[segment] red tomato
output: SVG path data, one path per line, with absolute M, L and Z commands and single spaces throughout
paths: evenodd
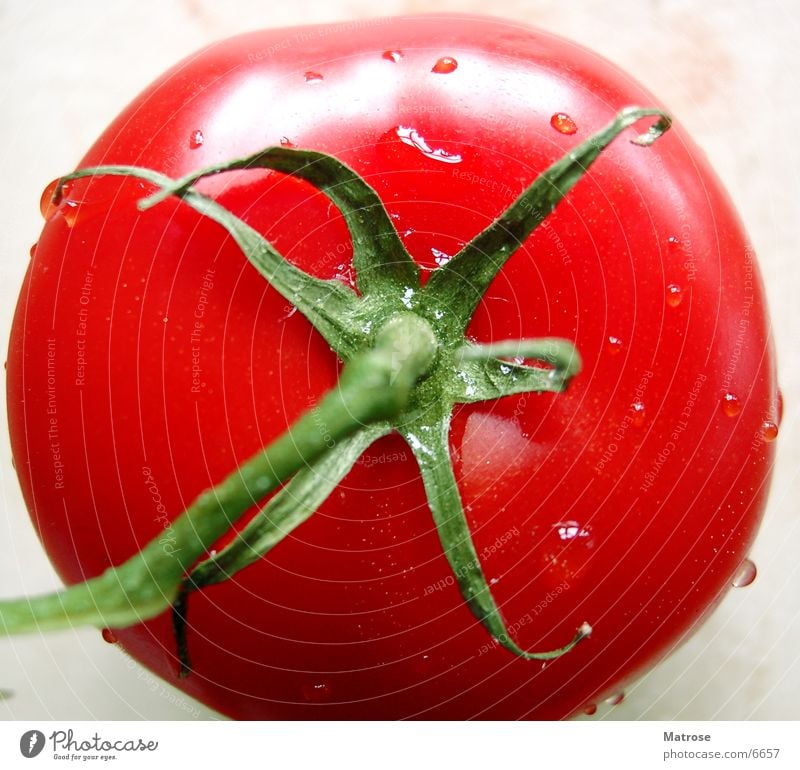
M 189 619 L 193 674 L 179 681 L 169 614 L 115 633 L 122 647 L 152 670 L 223 713 L 240 718 L 562 718 L 621 688 L 684 639 L 718 601 L 745 560 L 763 509 L 779 416 L 774 361 L 758 268 L 739 219 L 704 157 L 678 126 L 648 149 L 618 139 L 506 265 L 477 311 L 469 331 L 475 341 L 556 335 L 575 341 L 585 367 L 566 393 L 517 396 L 458 409 L 453 421 L 450 447 L 477 551 L 513 638 L 524 649 L 558 648 L 587 620 L 594 634 L 569 653 L 545 665 L 517 658 L 494 641 L 466 607 L 438 541 L 412 453 L 396 434 L 374 444 L 317 513 L 252 568 L 192 596 Z M 169 524 L 195 497 L 280 433 L 336 382 L 337 360 L 320 337 L 254 270 L 224 231 L 174 198 L 142 214 L 134 203 L 152 190 L 136 180 L 97 178 L 73 183 L 45 226 L 25 281 L 14 323 L 8 365 L 11 439 L 24 494 L 43 543 L 64 581 L 77 582 L 120 562 L 161 532 L 169 544 Z M 331 153 L 354 168 L 378 191 L 410 253 L 427 270 L 433 270 L 503 211 L 542 170 L 628 105 L 655 106 L 655 99 L 624 74 L 580 47 L 541 32 L 489 19 L 422 17 L 253 33 L 222 42 L 179 64 L 139 96 L 109 127 L 79 165 L 119 163 L 151 167 L 173 177 L 280 142 Z M 306 183 L 271 172 L 249 171 L 204 180 L 199 187 L 265 234 L 290 261 L 319 276 L 351 282 L 349 234 L 338 211 Z

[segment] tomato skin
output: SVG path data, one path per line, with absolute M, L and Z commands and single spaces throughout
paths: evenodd
M 576 340 L 585 368 L 566 394 L 517 397 L 457 410 L 450 438 L 476 546 L 510 629 L 521 647 L 540 649 L 562 645 L 584 619 L 594 626 L 592 638 L 548 666 L 518 660 L 495 644 L 462 603 L 432 525 L 411 453 L 396 436 L 375 444 L 319 512 L 258 565 L 191 598 L 193 676 L 178 683 L 168 616 L 116 633 L 125 648 L 153 670 L 215 708 L 239 718 L 561 718 L 623 685 L 675 645 L 715 604 L 749 549 L 764 505 L 774 445 L 758 436 L 763 420 L 777 421 L 774 363 L 758 272 L 738 217 L 701 154 L 677 126 L 649 150 L 616 142 L 506 267 L 476 314 L 469 334 L 479 340 L 558 335 Z M 44 544 L 64 580 L 74 583 L 119 562 L 160 532 L 196 495 L 277 434 L 336 380 L 336 359 L 305 320 L 259 278 L 220 230 L 173 200 L 140 215 L 133 202 L 147 192 L 136 182 L 105 179 L 75 184 L 68 197 L 83 203 L 60 211 L 45 227 L 23 289 L 12 333 L 8 372 L 12 443 L 23 491 Z M 429 269 L 486 225 L 546 166 L 628 104 L 653 105 L 655 100 L 610 65 L 570 43 L 504 22 L 451 17 L 404 19 L 361 27 L 272 30 L 224 42 L 179 65 L 131 104 L 79 164 L 120 163 L 150 166 L 173 176 L 286 140 L 334 154 L 359 171 L 379 192 L 414 258 Z M 348 275 L 347 229 L 323 199 L 295 181 L 255 172 L 210 179 L 202 187 L 263 231 L 288 258 L 319 276 Z M 401 125 L 461 162 L 445 163 L 398 138 Z M 562 135 L 549 122 L 557 112 L 571 116 L 578 133 Z M 726 392 L 738 396 L 742 411 L 730 418 L 721 407 Z M 450 73 L 430 71 L 444 55 L 458 61 Z M 669 305 L 669 285 L 680 286 L 680 304 Z M 386 49 L 403 52 L 398 62 L 382 57 Z

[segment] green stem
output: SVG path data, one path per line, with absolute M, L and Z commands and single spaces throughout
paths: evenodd
M 191 670 L 189 650 L 187 617 L 190 594 L 207 586 L 228 580 L 235 574 L 258 561 L 297 527 L 312 516 L 351 469 L 363 452 L 375 441 L 391 431 L 389 423 L 375 423 L 342 440 L 318 461 L 297 472 L 289 482 L 273 495 L 264 507 L 226 547 L 193 567 L 182 583 L 179 595 L 173 606 L 173 627 L 180 665 L 180 676 L 187 676 Z
M 456 367 L 445 388 L 448 396 L 453 403 L 470 403 L 501 398 L 509 395 L 530 392 L 564 392 L 570 380 L 581 370 L 581 359 L 575 346 L 567 340 L 556 338 L 536 338 L 504 341 L 490 344 L 476 345 L 467 343 L 455 352 Z M 552 365 L 551 369 L 523 365 L 502 359 L 519 357 L 544 361 Z
M 200 495 L 172 525 L 176 545 L 166 549 L 158 536 L 128 561 L 91 580 L 44 597 L 0 602 L 0 635 L 60 628 L 81 624 L 122 627 L 153 617 L 169 607 L 175 600 L 186 572 L 246 511 L 290 476 L 318 459 L 339 441 L 360 430 L 364 425 L 392 419 L 404 409 L 416 381 L 428 371 L 436 355 L 436 344 L 428 324 L 409 313 L 391 320 L 376 337 L 375 346 L 346 363 L 337 386 L 324 396 L 318 407 L 304 414 L 289 430 L 230 474 L 218 485 Z
M 496 358 L 525 358 L 542 360 L 554 366 L 550 373 L 566 383 L 581 371 L 581 357 L 573 344 L 561 338 L 526 338 L 479 345 L 465 345 L 460 352 L 461 361 L 484 361 Z
M 540 651 L 522 650 L 510 636 L 485 576 L 471 536 L 451 462 L 448 439 L 450 419 L 449 412 L 427 431 L 418 430 L 420 426 L 409 425 L 405 432 L 405 436 L 417 460 L 431 511 L 443 549 L 463 598 L 473 613 L 500 645 L 516 655 L 529 660 L 548 660 L 557 658 L 566 653 L 591 634 L 591 626 L 585 622 L 580 625 L 572 638 L 560 648 Z
M 277 291 L 306 317 L 340 358 L 347 359 L 366 344 L 366 339 L 354 324 L 359 298 L 353 291 L 338 281 L 316 278 L 287 261 L 277 249 L 258 232 L 214 200 L 191 188 L 179 189 L 175 191 L 185 203 L 202 215 L 218 223 L 229 233 L 251 264 L 268 282 Z M 109 165 L 81 169 L 61 178 L 53 196 L 53 202 L 57 203 L 62 199 L 64 186 L 67 182 L 95 176 L 117 176 L 137 178 L 169 191 L 174 188 L 175 180 L 151 169 L 121 165 Z
M 451 330 L 462 332 L 466 329 L 476 308 L 500 270 L 533 231 L 555 208 L 566 195 L 584 176 L 588 169 L 607 147 L 626 129 L 643 118 L 652 117 L 659 118 L 647 131 L 633 139 L 633 143 L 642 146 L 650 146 L 669 129 L 672 120 L 660 110 L 626 106 L 612 121 L 541 173 L 527 189 L 494 221 L 468 243 L 443 267 L 433 272 L 423 291 L 429 301 L 447 308 Z
M 357 285 L 362 294 L 378 292 L 401 293 L 408 288 L 418 289 L 420 285 L 419 268 L 403 246 L 378 194 L 361 176 L 334 157 L 310 150 L 271 147 L 246 157 L 210 166 L 182 177 L 139 203 L 140 210 L 146 210 L 171 195 L 183 195 L 202 178 L 234 170 L 264 168 L 275 170 L 307 181 L 325 194 L 339 209 L 346 220 L 353 244 L 353 266 L 356 272 Z

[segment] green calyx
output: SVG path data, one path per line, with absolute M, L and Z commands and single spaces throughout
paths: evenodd
M 609 124 L 543 172 L 494 223 L 478 234 L 422 286 L 418 267 L 404 247 L 376 192 L 357 174 L 336 159 L 318 152 L 275 147 L 174 180 L 148 168 L 109 166 L 82 169 L 62 179 L 54 194 L 57 202 L 65 182 L 85 176 L 110 175 L 133 176 L 151 183 L 157 190 L 138 204 L 143 211 L 172 195 L 224 227 L 260 274 L 308 319 L 344 363 L 340 383 L 280 437 L 195 500 L 172 524 L 179 548 L 168 554 L 156 540 L 128 560 L 94 579 L 47 597 L 0 602 L 0 632 L 13 633 L 82 623 L 118 627 L 135 624 L 171 608 L 183 675 L 190 671 L 188 624 L 191 592 L 225 580 L 255 562 L 316 511 L 372 442 L 394 430 L 405 438 L 417 461 L 442 546 L 467 606 L 499 644 L 526 659 L 551 659 L 566 653 L 592 632 L 584 621 L 560 649 L 545 651 L 524 651 L 510 637 L 473 545 L 452 465 L 447 437 L 454 406 L 528 392 L 563 391 L 581 368 L 580 356 L 571 341 L 551 338 L 512 340 L 486 345 L 471 344 L 464 335 L 476 307 L 507 260 L 577 182 L 605 148 L 630 125 L 647 116 L 658 118 L 648 131 L 631 141 L 646 147 L 669 128 L 670 119 L 657 109 L 625 108 Z M 340 282 L 314 278 L 288 262 L 259 233 L 195 187 L 202 178 L 236 169 L 267 168 L 304 179 L 328 196 L 344 217 L 352 239 L 358 294 Z M 230 545 L 209 557 L 209 550 L 236 520 L 283 484 Z M 537 360 L 536 367 L 513 362 L 509 358 Z

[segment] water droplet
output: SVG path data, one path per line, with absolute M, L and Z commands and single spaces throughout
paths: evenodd
M 29 250 L 29 255 L 32 259 L 35 255 L 36 251 L 38 244 L 39 243 L 33 243 Z
M 59 179 L 55 179 L 44 188 L 40 200 L 40 211 L 45 221 L 51 221 L 57 212 L 64 195 L 67 193 L 69 183 L 65 184 L 62 188 L 59 198 L 54 200 L 54 195 Z
M 422 654 L 414 657 L 411 661 L 411 668 L 417 675 L 426 677 L 431 675 L 432 660 L 430 654 Z
M 766 420 L 762 422 L 760 431 L 763 439 L 767 442 L 772 442 L 777 438 L 779 430 L 777 425 L 774 421 Z
M 76 223 L 78 216 L 78 203 L 74 201 L 66 200 L 63 203 L 61 210 L 62 215 L 68 227 L 72 228 Z
M 551 126 L 558 131 L 563 134 L 571 135 L 576 133 L 578 129 L 576 123 L 568 114 L 559 112 L 553 115 L 550 120 Z
M 640 401 L 636 401 L 631 404 L 632 418 L 632 424 L 636 427 L 641 427 L 644 423 L 646 415 L 645 405 Z
M 610 355 L 617 355 L 622 349 L 622 340 L 615 336 L 609 336 L 607 340 L 607 350 Z
M 749 559 L 745 559 L 740 566 L 732 581 L 733 587 L 739 588 L 748 586 L 752 584 L 756 578 L 757 574 L 757 569 L 755 564 Z
M 671 246 L 675 247 L 680 245 L 680 241 L 678 237 L 677 237 L 673 235 L 668 237 L 667 241 Z
M 402 143 L 415 148 L 428 158 L 450 164 L 460 163 L 463 160 L 461 154 L 450 153 L 440 148 L 435 149 L 431 147 L 416 129 L 406 126 L 398 126 L 395 133 Z
M 188 142 L 188 146 L 192 149 L 196 149 L 202 146 L 204 142 L 204 135 L 202 131 L 198 129 L 192 131 L 189 137 Z
M 383 52 L 382 57 L 384 59 L 396 63 L 400 61 L 403 57 L 402 51 L 398 50 L 387 50 Z
M 328 701 L 332 695 L 332 688 L 329 682 L 325 681 L 318 681 L 314 682 L 308 682 L 304 684 L 302 690 L 304 699 L 311 703 L 323 703 Z
M 590 716 L 594 715 L 597 711 L 597 707 L 595 703 L 590 703 L 585 706 L 583 710 L 584 714 Z
M 591 556 L 595 544 L 590 528 L 572 520 L 554 522 L 544 537 L 537 536 L 537 555 L 546 571 L 548 582 L 552 581 L 552 585 L 563 584 L 568 585 L 580 579 L 581 568 Z
M 731 393 L 726 393 L 721 400 L 722 411 L 729 417 L 735 417 L 741 412 L 742 406 L 738 397 Z
M 682 288 L 676 284 L 669 284 L 667 287 L 666 302 L 668 306 L 674 308 L 680 306 L 682 299 Z
M 306 71 L 304 74 L 305 81 L 308 83 L 319 83 L 324 79 L 322 74 L 315 71 Z
M 40 210 L 44 220 L 50 222 L 59 212 L 63 216 L 68 226 L 72 227 L 75 223 L 77 219 L 77 212 L 78 202 L 68 198 L 71 190 L 71 183 L 67 182 L 62 187 L 59 196 L 54 199 L 54 196 L 59 180 L 55 179 L 44 190 L 40 199 Z
M 570 541 L 579 538 L 585 538 L 589 537 L 590 533 L 588 529 L 584 528 L 576 521 L 557 522 L 554 526 L 561 541 Z
M 106 642 L 110 644 L 115 644 L 119 641 L 116 636 L 111 629 L 104 628 L 101 633 L 102 639 Z
M 606 699 L 606 703 L 609 705 L 614 706 L 618 705 L 623 702 L 625 695 L 623 691 L 617 693 Z
M 779 388 L 777 392 L 776 403 L 776 407 L 777 423 L 779 427 L 783 417 L 784 405 L 784 401 L 782 392 Z
M 431 71 L 438 74 L 447 74 L 451 73 L 457 69 L 458 63 L 455 58 L 448 56 L 444 56 L 437 60 Z
M 286 136 L 282 136 L 279 141 L 282 147 L 293 148 L 297 146 Z
M 452 255 L 446 253 L 435 248 L 431 248 L 431 252 L 437 265 L 441 267 L 448 263 L 452 259 Z

